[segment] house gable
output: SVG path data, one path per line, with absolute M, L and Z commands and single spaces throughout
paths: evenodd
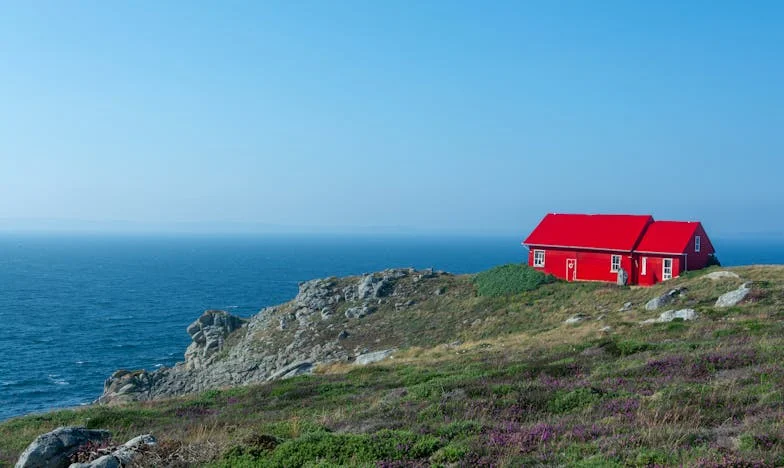
M 641 240 L 633 250 L 637 253 L 680 255 L 694 252 L 694 237 L 700 235 L 700 251 L 708 251 L 713 254 L 713 248 L 700 222 L 658 221 L 654 221 L 647 229 Z

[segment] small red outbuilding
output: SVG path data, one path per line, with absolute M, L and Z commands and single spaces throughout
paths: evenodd
M 650 215 L 611 215 L 555 214 L 547 214 L 523 243 L 529 248 L 528 263 L 532 267 L 568 281 L 597 281 L 616 282 L 619 270 L 623 269 L 628 275 L 627 284 L 652 285 L 664 280 L 678 276 L 684 271 L 704 268 L 715 251 L 700 222 L 656 221 Z

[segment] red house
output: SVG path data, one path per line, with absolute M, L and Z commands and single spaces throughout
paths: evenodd
M 656 221 L 650 215 L 611 215 L 547 214 L 523 243 L 529 249 L 528 264 L 532 267 L 568 281 L 597 281 L 616 282 L 619 270 L 623 269 L 628 275 L 627 284 L 652 285 L 679 275 L 684 271 L 704 268 L 715 251 L 700 222 Z

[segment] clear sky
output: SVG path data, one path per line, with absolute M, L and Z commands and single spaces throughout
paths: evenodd
M 353 2 L 323 0 L 270 2 L 109 2 L 15 1 L 4 3 L 0 20 L 0 226 L 9 229 L 33 225 L 109 228 L 192 229 L 301 229 L 317 231 L 363 229 L 523 235 L 546 212 L 648 212 L 661 219 L 699 219 L 715 234 L 784 231 L 784 2 L 665 1 Z

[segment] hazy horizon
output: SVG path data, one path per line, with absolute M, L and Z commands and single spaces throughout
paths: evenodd
M 158 224 L 124 221 L 66 220 L 16 220 L 0 219 L 0 235 L 18 234 L 47 235 L 131 235 L 154 236 L 158 235 L 233 236 L 316 236 L 320 235 L 335 236 L 345 236 L 420 237 L 463 237 L 512 238 L 521 240 L 526 237 L 539 221 L 537 217 L 519 230 L 501 230 L 465 229 L 461 230 L 435 229 L 425 229 L 412 226 L 334 226 L 276 225 L 247 222 L 226 223 L 222 222 L 189 222 Z M 733 239 L 762 240 L 773 238 L 784 240 L 784 231 L 753 231 L 740 229 L 732 231 L 715 230 L 709 233 L 710 237 L 716 239 Z
M 615 1 L 601 3 L 435 2 L 414 5 L 340 1 L 336 2 L 195 4 L 189 2 L 114 4 L 79 2 L 11 2 L 0 17 L 0 103 L 0 230 L 55 232 L 381 232 L 513 235 L 522 237 L 548 212 L 630 213 L 651 214 L 657 219 L 700 220 L 712 236 L 755 234 L 778 235 L 784 232 L 784 138 L 784 59 L 784 4 L 778 2 L 687 4 L 672 2 L 645 4 Z

